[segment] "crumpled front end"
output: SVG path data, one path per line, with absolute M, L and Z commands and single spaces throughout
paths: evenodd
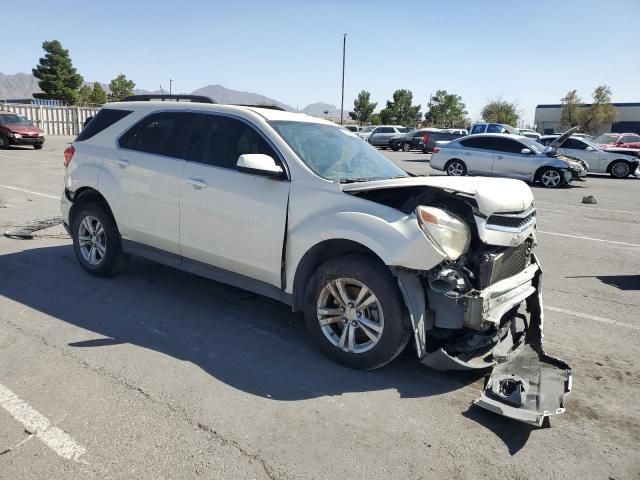
M 532 241 L 523 243 L 521 248 L 509 250 L 509 258 L 503 253 L 485 259 L 475 269 L 475 285 L 482 288 L 465 289 L 463 275 L 447 271 L 431 274 L 418 285 L 410 272 L 397 272 L 400 287 L 408 306 L 416 340 L 416 348 L 423 364 L 439 370 L 473 370 L 493 368 L 480 397 L 475 401 L 476 405 L 507 417 L 534 425 L 541 426 L 545 417 L 565 412 L 564 400 L 571 389 L 572 377 L 570 368 L 565 362 L 545 354 L 542 344 L 544 322 L 541 296 L 542 274 L 538 260 L 531 252 Z M 420 292 L 427 298 L 423 302 L 419 302 Z M 465 292 L 456 294 L 456 285 Z M 514 269 L 520 271 L 512 275 Z

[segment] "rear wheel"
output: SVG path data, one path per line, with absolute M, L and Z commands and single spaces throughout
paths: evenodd
M 562 181 L 561 171 L 553 168 L 544 168 L 540 173 L 539 177 L 541 182 L 544 187 L 549 188 L 555 188 L 561 185 Z
M 37 145 L 34 145 L 34 147 L 33 145 L 34 149 L 38 150 L 43 148 L 43 145 L 41 144 Z
M 333 359 L 352 368 L 363 369 L 374 369 L 389 363 L 404 349 L 410 337 L 410 332 L 403 302 L 397 285 L 388 269 L 370 257 L 354 255 L 337 258 L 326 263 L 317 270 L 307 287 L 305 302 L 305 318 L 308 330 L 320 349 Z
M 4 149 L 9 148 L 10 142 L 9 144 L 9 139 L 5 136 L 4 135 L 0 135 L 0 149 Z
M 463 176 L 467 174 L 467 169 L 465 164 L 460 160 L 450 160 L 445 167 L 445 170 L 448 176 Z
M 394 151 L 398 151 L 399 149 L 400 148 L 396 145 L 392 145 L 390 148 Z
M 406 142 L 402 144 L 402 150 L 405 152 L 409 152 L 411 149 L 411 145 L 408 143 Z
M 110 276 L 114 273 L 119 260 L 122 254 L 120 239 L 113 219 L 100 204 L 88 204 L 83 206 L 78 214 L 74 216 L 72 228 L 72 235 L 75 254 L 82 267 L 92 275 L 101 276 Z
M 625 178 L 631 173 L 631 169 L 629 165 L 626 161 L 622 160 L 617 160 L 611 165 L 610 170 L 611 175 L 616 178 Z

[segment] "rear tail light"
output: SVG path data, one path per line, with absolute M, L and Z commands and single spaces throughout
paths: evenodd
M 441 149 L 440 147 L 436 147 L 433 149 L 433 153 L 439 153 Z
M 64 151 L 64 166 L 66 169 L 69 165 L 74 155 L 75 151 L 75 149 L 73 145 L 69 145 Z
M 427 132 L 425 132 L 423 136 L 423 141 L 425 145 L 428 143 L 429 136 Z

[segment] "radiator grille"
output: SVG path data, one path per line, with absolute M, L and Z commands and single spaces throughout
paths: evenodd
M 528 215 L 523 217 L 513 216 L 495 215 L 491 215 L 487 220 L 487 226 L 498 226 L 503 227 L 514 228 L 518 229 L 522 228 L 534 219 L 535 219 L 535 210 Z
M 481 260 L 477 266 L 479 288 L 484 289 L 500 281 L 516 275 L 525 269 L 530 263 L 532 239 L 528 239 L 517 247 L 506 248 L 499 252 L 484 254 Z

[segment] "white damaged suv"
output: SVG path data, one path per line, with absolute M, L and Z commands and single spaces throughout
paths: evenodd
M 543 324 L 540 265 L 532 250 L 536 243 L 536 216 L 531 189 L 522 181 L 487 178 L 414 177 L 406 173 L 355 134 L 323 119 L 273 109 L 199 102 L 151 101 L 147 96 L 105 105 L 65 152 L 66 178 L 60 206 L 80 265 L 92 275 L 111 276 L 126 254 L 134 254 L 285 302 L 295 311 L 303 311 L 310 335 L 324 352 L 339 362 L 355 368 L 373 369 L 391 362 L 409 343 L 424 364 L 443 370 L 494 369 L 476 404 L 503 415 L 540 426 L 546 416 L 563 412 L 565 395 L 571 390 L 571 370 L 567 364 L 544 353 L 542 346 Z

